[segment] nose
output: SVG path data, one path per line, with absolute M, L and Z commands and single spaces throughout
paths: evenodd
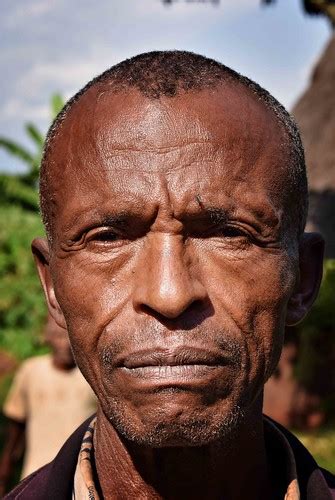
M 207 295 L 205 288 L 194 275 L 196 269 L 192 265 L 192 260 L 188 254 L 182 235 L 162 234 L 158 233 L 149 236 L 140 262 L 136 271 L 136 280 L 133 298 L 134 309 L 138 312 L 147 312 L 170 319 L 176 319 L 189 308 L 196 303 L 201 303 L 205 302 Z

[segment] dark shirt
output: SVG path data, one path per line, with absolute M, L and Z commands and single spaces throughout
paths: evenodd
M 264 421 L 265 440 L 268 459 L 272 473 L 272 481 L 278 494 L 277 498 L 281 500 L 293 500 L 297 499 L 306 500 L 335 500 L 335 477 L 328 472 L 318 467 L 312 456 L 296 438 L 284 428 L 266 417 Z M 83 423 L 68 440 L 52 462 L 32 474 L 24 480 L 10 493 L 6 496 L 4 500 L 71 500 L 74 494 L 79 499 L 74 487 L 75 482 L 81 483 L 80 488 L 87 486 L 87 499 L 92 491 L 93 476 L 90 477 L 89 467 L 83 475 L 80 466 L 81 458 L 85 457 L 85 462 L 90 456 L 90 452 L 86 451 L 82 456 L 84 438 L 86 442 L 87 432 L 92 435 L 94 430 L 91 425 L 92 418 Z M 81 500 L 83 490 L 80 489 Z

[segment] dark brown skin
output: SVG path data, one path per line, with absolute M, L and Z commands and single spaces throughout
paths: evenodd
M 150 101 L 135 91 L 113 95 L 105 86 L 89 90 L 67 118 L 52 151 L 53 175 L 62 172 L 53 185 L 53 242 L 50 248 L 45 240 L 34 240 L 33 249 L 51 313 L 60 326 L 68 329 L 77 363 L 100 400 L 95 445 L 97 472 L 104 498 L 192 498 L 259 499 L 271 497 L 261 418 L 263 385 L 275 367 L 281 350 L 284 325 L 301 321 L 315 299 L 320 281 L 323 245 L 320 238 L 311 234 L 298 241 L 295 228 L 288 225 L 282 192 L 288 187 L 284 168 L 288 156 L 282 145 L 284 135 L 270 111 L 240 86 L 224 86 L 213 90 Z

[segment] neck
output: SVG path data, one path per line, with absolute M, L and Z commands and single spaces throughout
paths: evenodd
M 152 448 L 135 445 L 121 438 L 99 408 L 95 433 L 95 456 L 98 479 L 105 500 L 113 500 L 118 498 L 165 499 L 196 499 L 204 498 L 232 500 L 241 500 L 247 498 L 251 500 L 259 500 L 270 498 L 261 410 L 257 419 L 253 416 L 245 420 L 234 437 L 233 445 L 228 446 L 224 441 L 200 447 Z
M 70 371 L 74 369 L 76 365 L 74 361 L 68 360 L 65 361 L 64 359 L 60 358 L 53 354 L 52 357 L 52 363 L 54 367 L 58 370 L 68 372 L 66 371 Z

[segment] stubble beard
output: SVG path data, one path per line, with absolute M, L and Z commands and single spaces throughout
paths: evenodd
M 100 401 L 101 407 L 105 415 L 119 434 L 124 438 L 139 445 L 159 448 L 181 446 L 203 446 L 220 440 L 228 449 L 245 418 L 249 402 L 246 394 L 241 394 L 235 399 L 231 392 L 217 397 L 222 400 L 215 404 L 212 398 L 211 407 L 204 402 L 192 410 L 181 407 L 175 418 L 169 413 L 169 408 L 163 404 L 154 406 L 146 412 L 129 408 L 128 403 L 117 394 L 108 394 L 108 388 L 105 392 L 105 401 Z M 228 355 L 233 365 L 240 367 L 242 363 L 242 352 L 240 344 L 232 336 L 224 338 L 218 334 L 215 345 Z M 102 370 L 108 381 L 107 385 L 113 385 L 111 374 L 113 367 L 113 361 L 116 349 L 122 349 L 122 343 L 112 350 L 110 345 L 101 350 L 100 355 Z M 168 400 L 178 394 L 179 389 L 171 387 L 162 391 L 168 396 Z M 204 395 L 204 400 L 209 398 Z
M 175 420 L 160 418 L 160 414 L 165 412 L 157 410 L 147 417 L 145 422 L 141 421 L 141 425 L 136 425 L 135 420 L 130 417 L 125 410 L 121 402 L 114 400 L 110 400 L 105 414 L 116 431 L 125 439 L 138 445 L 156 448 L 185 446 L 190 447 L 203 446 L 218 442 L 222 443 L 227 451 L 231 448 L 239 429 L 245 418 L 245 412 L 242 407 L 238 405 L 234 405 L 225 415 L 220 418 L 216 415 L 212 418 L 204 417 L 201 411 L 195 412 L 187 418 Z

